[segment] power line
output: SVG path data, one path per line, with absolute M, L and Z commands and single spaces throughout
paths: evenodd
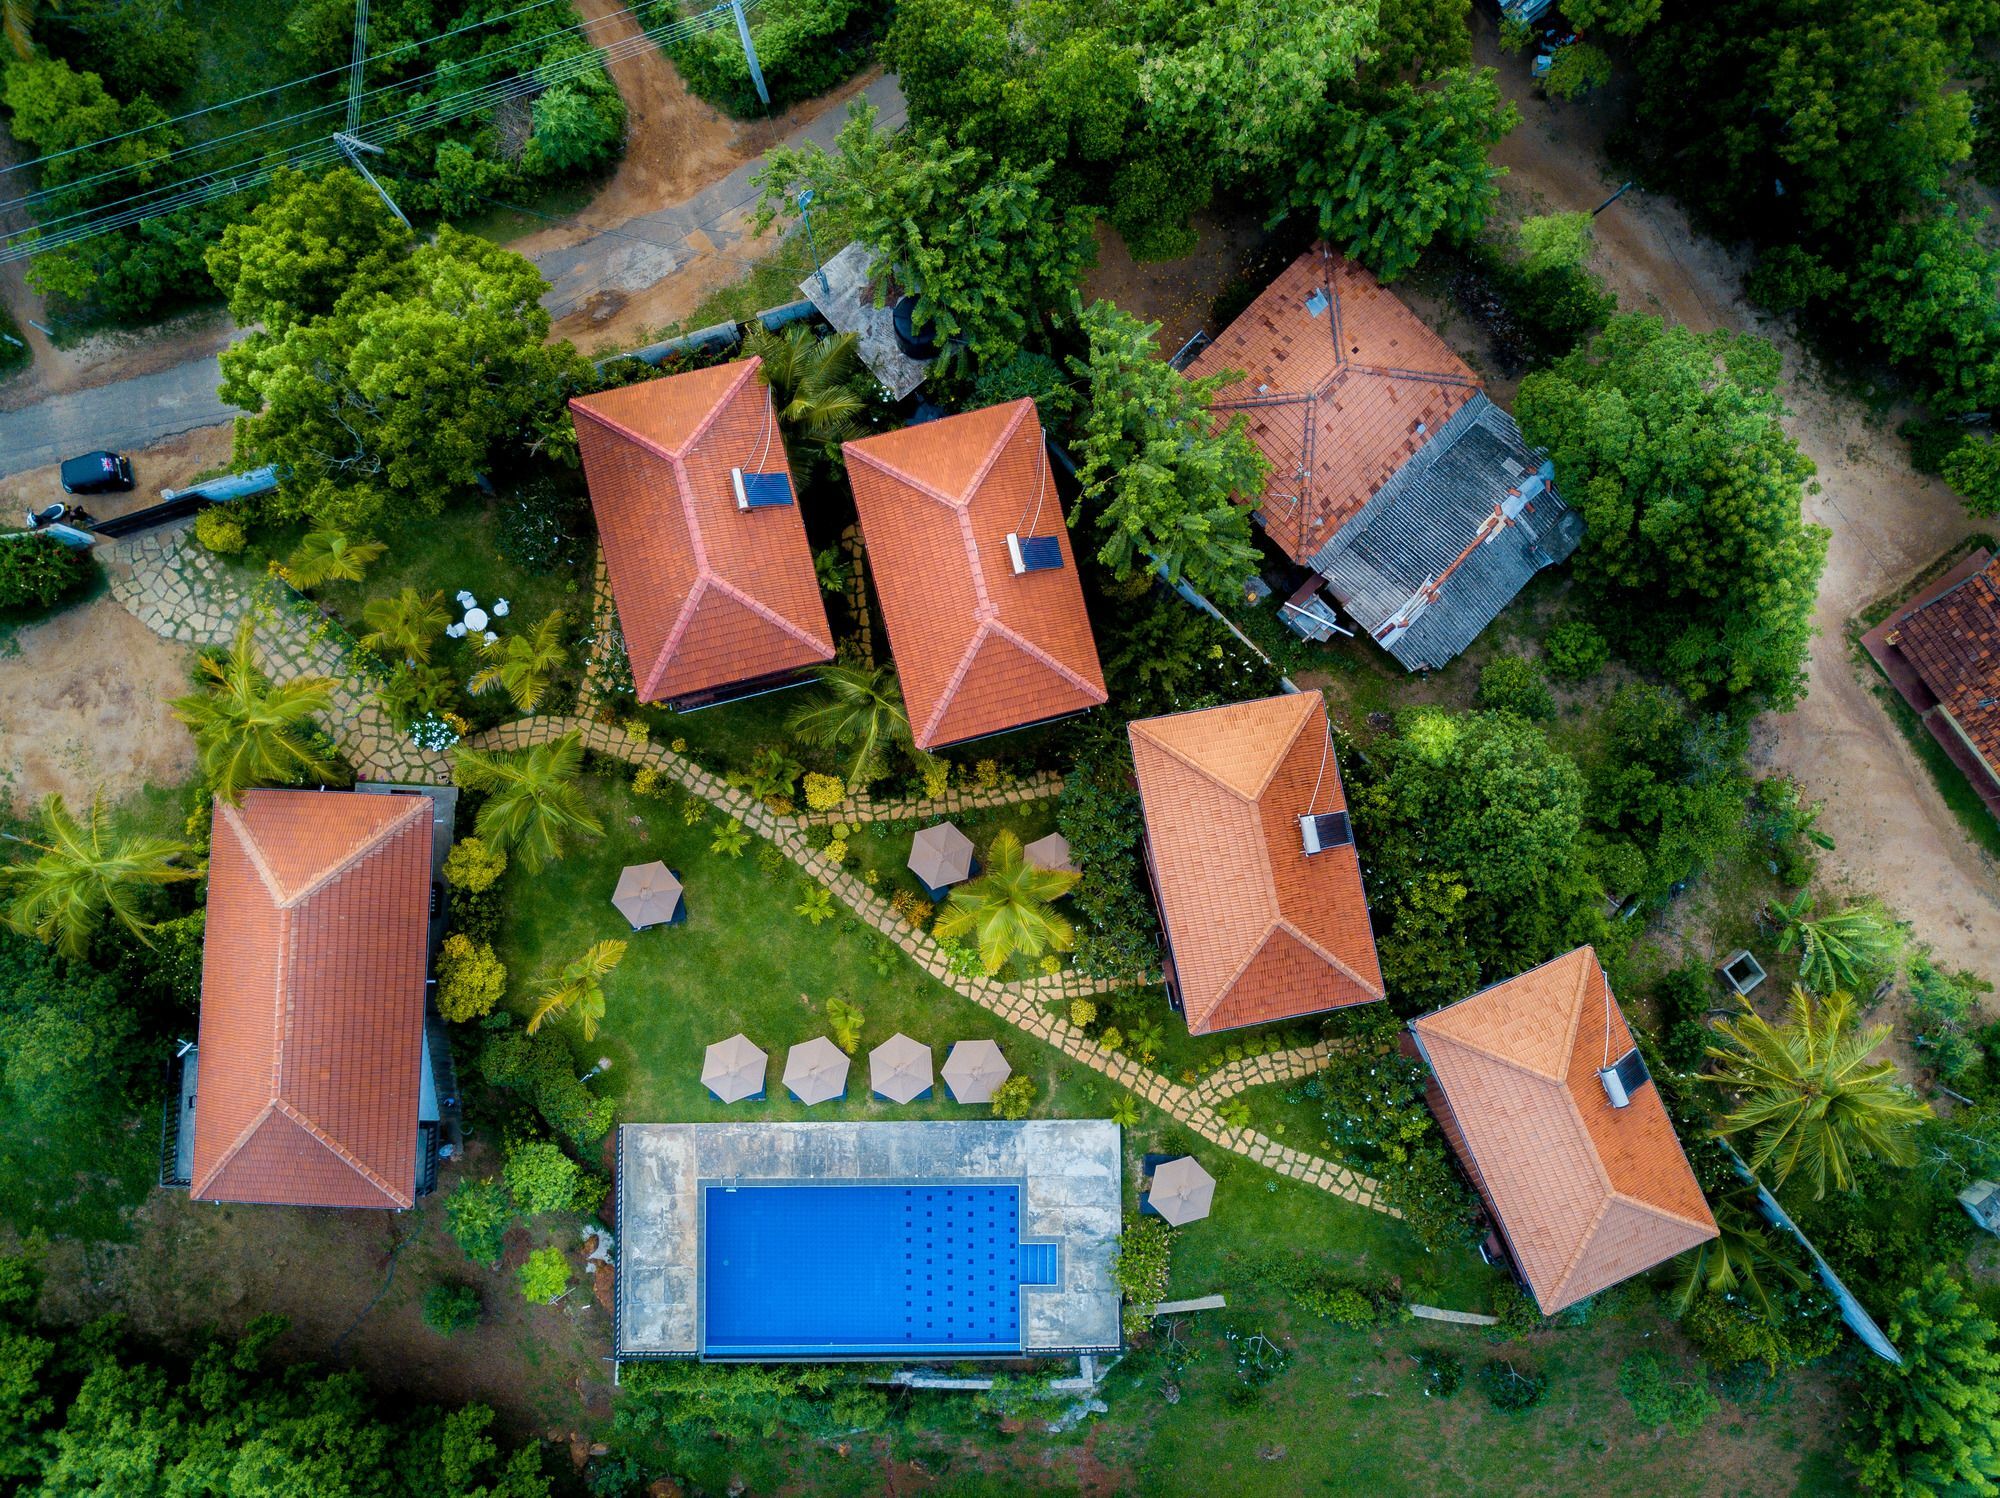
M 340 158 L 340 149 L 329 140 L 290 150 L 283 160 L 155 187 L 113 203 L 79 210 L 0 237 L 0 264 L 10 263 L 191 207 L 196 207 L 263 186 L 281 170 L 310 171 Z M 731 10 L 725 5 L 691 18 L 641 32 L 616 43 L 438 100 L 422 101 L 397 114 L 376 119 L 353 134 L 370 144 L 387 144 L 478 111 L 556 85 L 650 47 L 712 30 L 732 21 Z

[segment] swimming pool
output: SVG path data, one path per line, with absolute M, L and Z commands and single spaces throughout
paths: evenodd
M 1019 1182 L 936 1183 L 872 1182 L 704 1182 L 701 1315 L 703 1355 L 716 1358 L 858 1357 L 964 1353 L 1017 1354 L 1023 1347 L 1022 1287 L 1057 1283 L 1058 1245 L 1048 1241 L 1023 1242 Z

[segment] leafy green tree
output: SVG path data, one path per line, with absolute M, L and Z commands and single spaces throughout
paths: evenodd
M 182 863 L 198 851 L 186 842 L 158 836 L 115 833 L 101 800 L 94 798 L 84 820 L 71 813 L 61 794 L 50 793 L 39 805 L 40 838 L 16 839 L 36 856 L 0 868 L 0 889 L 11 891 L 7 917 L 17 930 L 54 945 L 67 956 L 83 957 L 106 914 L 143 942 L 153 926 L 140 914 L 144 891 L 200 876 L 201 870 Z
M 1049 164 L 1024 167 L 997 161 L 919 129 L 893 135 L 875 130 L 873 107 L 855 105 L 830 155 L 816 144 L 772 149 L 753 180 L 761 192 L 757 221 L 764 228 L 778 217 L 796 215 L 798 192 L 809 187 L 821 201 L 846 210 L 857 238 L 876 255 L 876 273 L 916 296 L 915 319 L 942 342 L 961 338 L 977 362 L 1004 361 L 1032 336 L 1043 312 L 1067 306 L 1093 254 L 1086 211 L 1054 205 L 1046 192 Z
M 935 934 L 949 939 L 975 933 L 986 971 L 997 974 L 1015 953 L 1032 958 L 1046 950 L 1067 951 L 1074 946 L 1074 933 L 1068 921 L 1049 908 L 1050 902 L 1068 893 L 1081 877 L 1079 873 L 1036 867 L 1025 858 L 1019 837 L 1009 829 L 1001 829 L 989 847 L 986 869 L 978 878 L 953 888 L 948 906 L 934 926 Z
M 1160 325 L 1143 322 L 1105 302 L 1097 302 L 1082 316 L 1089 354 L 1069 362 L 1087 391 L 1077 469 L 1083 492 L 1069 520 L 1074 528 L 1087 511 L 1103 537 L 1097 557 L 1119 580 L 1159 567 L 1173 583 L 1182 580 L 1225 599 L 1237 596 L 1260 560 L 1249 531 L 1250 501 L 1262 492 L 1266 465 L 1239 414 L 1217 429 L 1209 404 L 1229 375 L 1186 380 L 1158 355 L 1153 341 Z
M 459 748 L 454 751 L 454 781 L 461 789 L 487 793 L 475 820 L 478 836 L 519 858 L 530 873 L 563 856 L 570 836 L 602 837 L 602 824 L 588 809 L 582 792 L 575 783 L 582 761 L 581 731 L 573 731 L 555 740 L 513 753 L 496 753 Z
M 64 598 L 82 590 L 100 571 L 87 551 L 72 550 L 47 533 L 33 533 L 0 543 L 0 612 L 41 612 L 49 609 Z
M 570 1283 L 570 1266 L 560 1249 L 551 1246 L 533 1250 L 517 1272 L 517 1281 L 524 1299 L 535 1304 L 551 1304 L 568 1290 Z
M 1518 655 L 1501 655 L 1482 666 L 1476 701 L 1481 708 L 1493 711 L 1510 711 L 1530 720 L 1541 721 L 1555 717 L 1555 704 L 1539 662 Z
M 1946 1494 L 1989 1495 L 2000 1490 L 2000 1330 L 1944 1266 L 1936 1265 L 1919 1284 L 1905 1287 L 1887 1330 L 1903 1359 L 1900 1367 L 1871 1362 L 1864 1371 L 1848 1428 L 1851 1440 L 1845 1455 L 1857 1467 L 1860 1491 L 1883 1498 L 1928 1498 Z
M 2000 517 L 2000 443 L 1990 438 L 1967 437 L 1949 452 L 1942 462 L 1942 476 L 1963 499 L 1968 513 L 1977 518 Z
M 562 639 L 565 611 L 556 608 L 531 629 L 482 642 L 479 653 L 486 664 L 472 677 L 468 688 L 475 693 L 501 688 L 521 713 L 533 713 L 549 687 L 551 678 L 569 658 Z
M 448 1021 L 467 1022 L 489 1015 L 506 988 L 507 970 L 488 942 L 476 942 L 462 931 L 446 935 L 437 954 L 435 999 L 440 1015 Z
M 307 533 L 286 563 L 285 572 L 295 587 L 307 591 L 333 580 L 360 582 L 367 569 L 387 551 L 386 544 L 373 540 L 354 540 L 340 531 L 319 529 Z
M 762 359 L 761 376 L 772 391 L 777 416 L 790 441 L 804 449 L 791 457 L 795 485 L 803 489 L 811 470 L 811 459 L 837 460 L 841 443 L 864 433 L 858 419 L 867 407 L 856 334 L 846 333 L 823 337 L 801 322 L 774 333 L 753 322 L 743 344 L 743 353 Z
M 1893 1062 L 1869 1059 L 1890 1034 L 1887 1024 L 1856 1031 L 1851 995 L 1838 991 L 1821 1000 L 1795 984 L 1786 1023 L 1772 1024 L 1745 1004 L 1739 1017 L 1714 1024 L 1721 1041 L 1706 1052 L 1719 1066 L 1707 1080 L 1736 1096 L 1736 1105 L 1715 1127 L 1724 1136 L 1747 1132 L 1752 1136 L 1751 1168 L 1772 1171 L 1778 1187 L 1800 1172 L 1812 1186 L 1815 1199 L 1824 1197 L 1829 1185 L 1846 1191 L 1854 1179 L 1854 1158 L 1874 1156 L 1899 1166 L 1914 1163 L 1913 1131 L 1931 1110 L 1900 1082 Z
M 1602 50 L 1587 42 L 1574 41 L 1557 49 L 1551 64 L 1541 79 L 1542 90 L 1548 97 L 1565 101 L 1577 98 L 1609 83 L 1613 74 L 1611 59 Z
M 405 505 L 428 514 L 503 456 L 538 451 L 568 459 L 575 447 L 564 404 L 567 394 L 590 386 L 589 371 L 570 345 L 545 346 L 550 320 L 539 301 L 547 286 L 531 263 L 501 247 L 442 226 L 435 241 L 416 248 L 383 285 L 341 300 L 327 316 L 251 336 L 224 352 L 221 397 L 253 414 L 238 419 L 237 459 L 281 465 L 298 486 L 329 478 L 344 486 L 384 482 Z
M 1567 0 L 1562 14 L 1577 30 L 1600 29 L 1617 36 L 1635 36 L 1658 20 L 1662 9 L 1661 0 Z
M 1592 216 L 1584 211 L 1528 217 L 1518 227 L 1515 235 L 1521 269 L 1531 275 L 1548 271 L 1581 266 L 1587 258 L 1592 246 Z
M 553 86 L 537 97 L 532 107 L 533 130 L 528 147 L 530 170 L 556 174 L 580 172 L 610 157 L 623 133 L 626 112 L 617 90 L 605 73 L 596 70 Z
M 476 835 L 457 839 L 444 862 L 443 873 L 446 883 L 454 889 L 476 894 L 489 889 L 505 871 L 507 860 L 504 851 L 490 845 Z
M 412 245 L 410 231 L 390 213 L 375 190 L 353 172 L 342 168 L 315 179 L 285 170 L 274 179 L 269 197 L 244 219 L 230 225 L 206 253 L 207 268 L 236 322 L 245 327 L 261 324 L 271 334 L 330 313 L 343 296 L 392 281 Z
M 547 1141 L 523 1140 L 509 1146 L 503 1168 L 502 1177 L 515 1208 L 530 1215 L 569 1210 L 576 1198 L 580 1177 L 579 1166 L 555 1144 Z
M 1813 466 L 1779 425 L 1778 352 L 1763 340 L 1722 331 L 1701 335 L 1645 314 L 1616 316 L 1588 348 L 1522 381 L 1515 409 L 1527 441 L 1552 453 L 1559 490 L 1587 521 L 1576 571 L 1605 621 L 1634 655 L 1663 671 L 1694 699 L 1742 697 L 1788 708 L 1802 691 L 1812 609 L 1828 533 L 1802 519 L 1801 489 Z
M 1457 68 L 1424 86 L 1393 83 L 1377 98 L 1342 99 L 1327 106 L 1323 121 L 1305 137 L 1320 142 L 1320 151 L 1298 162 L 1280 199 L 1279 214 L 1307 214 L 1319 233 L 1388 281 L 1406 274 L 1439 234 L 1454 242 L 1468 241 L 1483 226 L 1497 195 L 1496 180 L 1503 170 L 1489 165 L 1488 153 L 1519 119 L 1511 104 L 1502 104 L 1494 71 Z
M 1038 1094 L 1038 1088 L 1033 1078 L 1021 1073 L 1014 1073 L 995 1088 L 991 1101 L 994 1117 L 1005 1120 L 1019 1120 L 1027 1117 L 1032 1110 Z
M 1956 416 L 2000 405 L 2000 255 L 1983 241 L 1981 230 L 1991 230 L 1985 216 L 1971 220 L 1947 208 L 1912 222 L 1894 223 L 1858 264 L 1846 296 L 1855 322 L 1891 361 L 1910 370 L 1924 398 L 1939 411 Z
M 822 690 L 794 711 L 787 726 L 802 742 L 849 756 L 844 778 L 851 787 L 869 784 L 887 774 L 889 749 L 899 747 L 919 759 L 898 681 L 891 667 L 835 663 L 821 668 L 817 676 Z
M 199 665 L 206 689 L 171 701 L 174 713 L 193 732 L 204 779 L 217 797 L 235 803 L 245 790 L 256 786 L 343 778 L 312 723 L 316 716 L 331 709 L 334 683 L 330 678 L 308 676 L 274 684 L 255 663 L 253 620 L 245 618 L 231 647 L 220 657 L 202 655 Z
M 618 965 L 628 948 L 625 941 L 603 940 L 593 944 L 581 957 L 570 962 L 536 991 L 527 1027 L 529 1033 L 534 1033 L 550 1015 L 575 1011 L 580 1021 L 582 1037 L 587 1041 L 593 1039 L 605 1011 L 605 997 L 601 983 Z
M 495 1033 L 481 1051 L 478 1064 L 481 1073 L 492 1085 L 515 1089 L 525 1094 L 552 1129 L 580 1146 L 596 1143 L 609 1131 L 613 1114 L 612 1100 L 592 1094 L 577 1073 L 577 1064 L 567 1042 L 557 1031 L 547 1028 L 533 1035 L 510 1029 Z
M 447 1227 L 454 1239 L 473 1262 L 489 1266 L 498 1265 L 504 1246 L 504 1236 L 513 1219 L 508 1190 L 495 1180 L 471 1181 L 462 1181 L 445 1202 Z
M 392 598 L 371 599 L 363 608 L 363 618 L 371 631 L 361 637 L 361 644 L 368 648 L 418 664 L 428 662 L 433 642 L 448 627 L 450 616 L 444 605 L 442 590 L 422 594 L 412 587 L 406 586 Z
M 43 191 L 63 189 L 43 211 L 48 218 L 80 209 L 109 196 L 128 196 L 155 185 L 180 137 L 175 130 L 158 128 L 167 116 L 145 96 L 125 105 L 108 93 L 98 73 L 78 70 L 54 57 L 27 57 L 8 63 L 0 78 L 0 97 L 9 112 L 9 129 L 15 140 L 40 158 L 39 185 Z M 99 185 L 96 180 L 113 171 L 123 175 Z
M 426 1326 L 446 1337 L 477 1326 L 482 1316 L 482 1300 L 476 1287 L 460 1283 L 440 1283 L 432 1286 L 426 1293 L 422 1305 L 422 1316 Z

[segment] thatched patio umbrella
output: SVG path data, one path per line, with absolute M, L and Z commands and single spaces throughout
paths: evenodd
M 829 1038 L 821 1036 L 790 1048 L 783 1076 L 784 1085 L 799 1102 L 808 1106 L 840 1098 L 845 1095 L 850 1059 Z
M 989 1103 L 995 1090 L 1011 1073 L 1011 1068 L 994 1040 L 965 1040 L 954 1044 L 941 1070 L 943 1078 L 955 1101 L 961 1104 Z
M 768 1061 L 767 1054 L 740 1033 L 707 1047 L 701 1078 L 704 1086 L 721 1102 L 727 1104 L 763 1095 Z
M 870 1053 L 871 1090 L 889 1101 L 906 1104 L 917 1100 L 930 1092 L 933 1077 L 931 1052 L 929 1048 L 898 1032 Z
M 1038 869 L 1061 872 L 1077 872 L 1067 839 L 1057 831 L 1027 844 L 1023 851 L 1024 860 L 1030 866 Z
M 1191 1156 L 1183 1156 L 1163 1163 L 1155 1170 L 1147 1201 L 1154 1211 L 1171 1225 L 1180 1225 L 1207 1217 L 1211 1207 L 1215 1183 L 1213 1177 Z
M 975 850 L 971 841 L 951 822 L 943 822 L 919 831 L 915 836 L 907 866 L 936 900 L 951 886 L 970 877 L 974 870 Z
M 672 922 L 682 905 L 683 888 L 679 879 L 660 861 L 625 867 L 612 897 L 612 902 L 636 931 Z

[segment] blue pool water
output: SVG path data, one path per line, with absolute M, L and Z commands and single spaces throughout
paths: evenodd
M 703 1268 L 704 1353 L 713 1357 L 866 1356 L 945 1353 L 1016 1353 L 1022 1349 L 1021 1286 L 1057 1281 L 1057 1245 L 1022 1242 L 1019 1184 L 768 1183 L 706 1186 Z

